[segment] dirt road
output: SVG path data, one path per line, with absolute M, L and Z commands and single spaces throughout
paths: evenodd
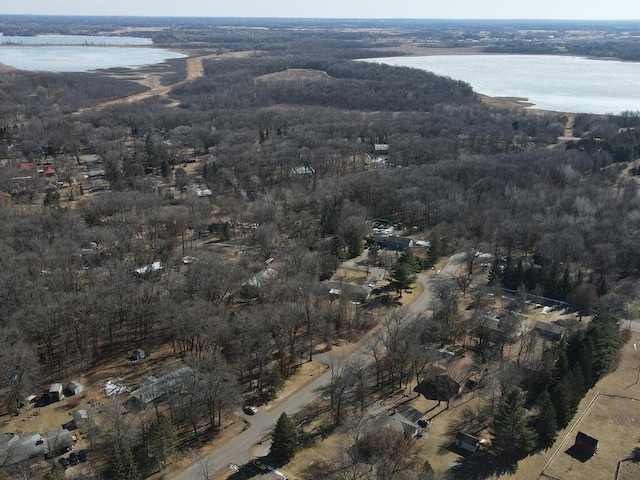
M 140 83 L 150 89 L 147 91 L 109 101 L 90 107 L 80 109 L 73 114 L 78 115 L 89 111 L 106 108 L 114 105 L 138 102 L 154 97 L 167 97 L 173 88 L 201 77 L 204 75 L 204 70 L 203 61 L 212 59 L 215 60 L 221 60 L 227 58 L 236 58 L 249 56 L 255 52 L 248 51 L 244 52 L 234 52 L 223 54 L 211 54 L 193 57 L 188 57 L 186 61 L 186 75 L 185 79 L 170 85 L 161 85 L 161 76 L 156 74 L 149 75 L 145 78 L 141 79 Z M 166 106 L 178 106 L 180 102 L 173 102 Z

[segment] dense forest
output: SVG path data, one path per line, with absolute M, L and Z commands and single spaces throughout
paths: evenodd
M 467 84 L 426 72 L 353 60 L 388 55 L 408 39 L 428 39 L 460 47 L 448 24 L 402 24 L 403 40 L 354 28 L 334 29 L 312 24 L 277 24 L 272 30 L 202 26 L 188 21 L 170 28 L 151 33 L 155 43 L 189 50 L 202 58 L 204 75 L 186 82 L 186 63 L 178 61 L 157 71 L 168 93 L 130 102 L 102 103 L 146 91 L 145 85 L 108 74 L 56 74 L 9 71 L 0 73 L 0 311 L 2 409 L 15 414 L 26 394 L 57 378 L 89 373 L 139 347 L 165 350 L 191 367 L 193 388 L 169 400 L 170 408 L 136 430 L 112 429 L 95 447 L 113 456 L 111 478 L 134 478 L 164 469 L 171 448 L 149 449 L 175 426 L 185 446 L 203 436 L 209 439 L 240 404 L 270 400 L 302 363 L 313 360 L 319 346 L 355 341 L 375 325 L 383 325 L 386 343 L 371 346 L 376 372 L 368 384 L 360 369 L 342 367 L 329 388 L 332 429 L 343 424 L 347 410 L 424 378 L 432 360 L 425 348 L 461 343 L 477 325 L 456 311 L 467 287 L 443 286 L 428 317 L 402 317 L 389 300 L 365 306 L 345 295 L 335 302 L 321 287 L 345 259 L 362 255 L 374 219 L 384 219 L 431 246 L 428 254 L 383 255 L 369 248 L 369 260 L 390 270 L 401 298 L 419 272 L 435 265 L 441 257 L 464 252 L 470 281 L 476 255 L 488 251 L 494 259 L 478 283 L 567 302 L 583 316 L 595 316 L 588 326 L 520 365 L 523 381 L 504 389 L 491 429 L 501 429 L 500 415 L 522 408 L 521 390 L 525 391 L 527 407 L 556 412 L 554 419 L 534 418 L 539 443 L 523 436 L 516 452 L 509 443 L 495 447 L 517 459 L 554 441 L 556 428 L 566 426 L 584 393 L 613 367 L 622 341 L 618 320 L 632 316 L 640 266 L 640 203 L 637 184 L 640 116 L 632 111 L 620 116 L 577 115 L 573 127 L 576 140 L 559 143 L 569 116 L 557 113 L 490 107 L 482 103 Z M 0 29 L 7 34 L 46 32 L 46 22 L 31 18 L 11 27 L 4 18 Z M 57 31 L 91 33 L 106 26 L 68 18 Z M 604 55 L 609 44 L 568 46 L 570 52 Z M 276 258 L 277 277 L 251 283 Z M 488 361 L 502 360 L 505 344 L 496 351 L 480 351 Z M 607 51 L 632 59 L 633 50 L 617 44 Z M 518 42 L 491 46 L 496 51 L 518 52 Z M 23 172 L 53 167 L 56 178 Z M 231 247 L 208 249 L 201 236 Z M 475 311 L 489 297 L 476 290 Z M 157 261 L 163 267 L 159 275 L 150 268 Z M 371 439 L 368 456 L 381 439 Z M 100 177 L 100 183 L 88 184 L 90 175 Z

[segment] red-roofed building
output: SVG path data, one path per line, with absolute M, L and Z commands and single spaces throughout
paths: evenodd
M 31 162 L 21 162 L 19 165 L 19 169 L 22 170 L 35 170 L 37 167 L 35 163 Z
M 45 168 L 43 173 L 47 176 L 51 176 L 55 175 L 56 172 L 54 168 L 50 166 L 48 166 Z

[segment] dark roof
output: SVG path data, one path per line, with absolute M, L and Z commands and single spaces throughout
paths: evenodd
M 578 432 L 576 436 L 576 442 L 578 442 L 597 447 L 599 441 L 595 438 L 583 433 L 584 432 Z
M 480 440 L 479 438 L 469 434 L 462 432 L 458 432 L 455 437 L 456 441 L 462 442 L 464 443 L 476 445 L 479 444 Z
M 343 293 L 348 297 L 354 299 L 368 299 L 372 290 L 370 287 L 361 285 L 328 281 L 325 281 L 321 284 L 331 293 L 338 295 L 342 295 Z
M 372 241 L 383 246 L 394 248 L 410 248 L 413 244 L 413 239 L 408 237 L 398 236 L 383 236 L 375 235 L 371 237 Z

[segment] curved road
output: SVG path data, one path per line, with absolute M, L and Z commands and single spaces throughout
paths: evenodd
M 225 444 L 200 459 L 174 478 L 178 480 L 201 480 L 205 478 L 202 465 L 206 465 L 208 472 L 217 472 L 222 469 L 226 469 L 231 464 L 241 466 L 246 464 L 252 460 L 249 450 L 258 442 L 267 435 L 271 433 L 280 415 L 284 412 L 292 414 L 317 398 L 317 390 L 329 384 L 332 370 L 328 370 L 313 381 L 288 397 L 277 406 L 267 411 L 261 411 L 253 416 L 244 418 L 250 419 L 251 426 Z M 407 309 L 409 313 L 423 313 L 430 305 L 433 298 L 433 289 L 441 279 L 452 276 L 463 263 L 463 254 L 456 254 L 450 258 L 444 268 L 433 275 L 420 274 L 417 279 L 424 287 L 424 291 Z M 366 347 L 366 336 L 360 347 L 353 355 L 365 355 Z M 209 478 L 215 478 L 215 474 L 209 473 Z

